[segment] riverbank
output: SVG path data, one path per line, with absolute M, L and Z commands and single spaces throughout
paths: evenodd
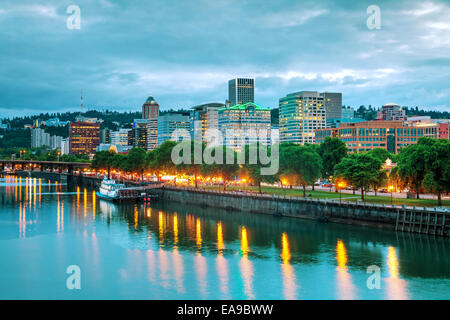
M 313 220 L 324 222 L 332 222 L 375 227 L 413 233 L 427 234 L 450 237 L 450 215 L 446 212 L 434 209 L 402 206 L 388 206 L 380 204 L 357 203 L 337 200 L 321 199 L 314 199 L 298 197 L 229 191 L 210 190 L 167 186 L 156 191 L 163 200 L 224 209 L 232 211 L 240 211 Z

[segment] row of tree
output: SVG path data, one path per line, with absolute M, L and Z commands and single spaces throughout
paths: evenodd
M 368 152 L 348 154 L 345 143 L 337 138 L 327 138 L 321 145 L 303 145 L 284 143 L 279 145 L 279 169 L 276 174 L 267 175 L 261 174 L 261 168 L 269 167 L 270 163 L 262 161 L 259 156 L 254 164 L 248 161 L 251 152 L 259 154 L 260 145 L 247 145 L 240 154 L 223 146 L 207 148 L 204 144 L 198 145 L 193 141 L 177 143 L 172 141 L 167 141 L 158 148 L 150 152 L 137 148 L 131 149 L 128 155 L 118 154 L 107 151 L 97 152 L 92 163 L 92 169 L 106 169 L 110 174 L 111 168 L 131 173 L 137 173 L 142 177 L 145 173 L 158 174 L 185 174 L 193 177 L 196 188 L 198 176 L 220 177 L 223 182 L 223 188 L 226 189 L 226 183 L 238 177 L 244 179 L 250 184 L 258 186 L 261 193 L 261 183 L 274 183 L 280 181 L 287 186 L 301 186 L 305 197 L 307 186 L 314 186 L 314 182 L 321 178 L 334 180 L 335 184 L 350 186 L 361 191 L 362 200 L 369 189 L 377 190 L 382 187 L 394 184 L 401 189 L 407 187 L 415 192 L 418 198 L 422 189 L 438 194 L 439 205 L 441 205 L 441 194 L 450 190 L 450 141 L 422 137 L 417 144 L 403 148 L 398 155 L 394 155 L 383 149 L 374 149 Z M 194 150 L 199 150 L 202 155 L 207 154 L 213 160 L 220 154 L 225 158 L 232 161 L 224 161 L 209 163 L 203 162 L 196 164 Z M 172 158 L 172 151 L 176 146 L 180 158 L 185 159 L 184 163 L 173 163 Z M 397 165 L 391 169 L 383 166 L 388 157 Z M 184 150 L 189 150 L 191 155 L 183 155 Z M 238 165 L 238 159 L 245 159 L 244 163 Z M 189 148 L 183 148 L 182 144 L 190 143 Z M 269 147 L 267 151 L 269 158 L 272 152 Z

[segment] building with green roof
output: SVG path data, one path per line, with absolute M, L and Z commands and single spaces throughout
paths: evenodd
M 240 150 L 246 145 L 259 142 L 265 145 L 270 145 L 271 131 L 271 121 L 270 108 L 262 107 L 254 103 L 251 102 L 243 104 L 238 104 L 228 107 L 218 109 L 219 129 L 223 136 L 223 144 L 235 150 Z

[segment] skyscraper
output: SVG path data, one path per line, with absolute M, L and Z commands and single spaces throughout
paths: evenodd
M 219 103 L 208 103 L 193 107 L 190 115 L 191 135 L 191 139 L 195 138 L 194 134 L 201 134 L 201 141 L 207 144 L 211 143 L 215 137 L 212 136 L 217 129 L 218 131 L 218 110 L 226 105 Z
M 302 91 L 300 92 L 292 93 L 283 98 L 279 99 L 279 128 L 280 142 L 282 143 L 289 142 L 301 144 L 310 143 L 314 143 L 315 139 L 315 130 L 326 127 L 326 110 L 324 104 L 324 98 L 322 94 L 312 91 Z
M 190 138 L 190 125 L 189 116 L 180 114 L 173 113 L 160 116 L 158 120 L 158 146 L 168 140 L 180 141 L 184 138 L 186 139 Z
M 264 145 L 270 145 L 271 139 L 271 118 L 270 109 L 268 108 L 261 107 L 253 103 L 246 103 L 218 109 L 219 121 L 219 129 L 223 136 L 223 145 L 224 145 L 237 151 L 242 150 L 243 146 L 259 142 Z
M 150 119 L 157 118 L 159 114 L 159 106 L 155 99 L 150 95 L 145 102 L 142 107 L 142 118 L 145 119 Z
M 74 122 L 69 124 L 69 154 L 91 154 L 95 153 L 96 148 L 100 143 L 100 123 L 82 122 Z
M 342 93 L 337 93 L 325 92 L 320 94 L 323 96 L 325 109 L 326 113 L 326 118 L 329 119 L 338 119 L 342 118 Z
M 159 106 L 155 99 L 150 95 L 145 102 L 142 107 L 142 118 L 148 120 L 147 146 L 147 150 L 152 150 L 158 148 L 158 124 L 159 110 Z
M 239 104 L 244 104 L 249 102 L 254 103 L 254 79 L 246 78 L 236 78 L 229 81 L 228 85 L 229 93 L 229 97 L 230 105 L 233 106 Z

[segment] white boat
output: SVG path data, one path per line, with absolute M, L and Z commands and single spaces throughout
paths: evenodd
M 104 178 L 99 189 L 96 193 L 99 198 L 113 201 L 118 200 L 118 201 L 125 200 L 137 199 L 140 195 L 138 190 L 132 188 L 128 188 L 123 184 L 116 183 L 116 180 Z

